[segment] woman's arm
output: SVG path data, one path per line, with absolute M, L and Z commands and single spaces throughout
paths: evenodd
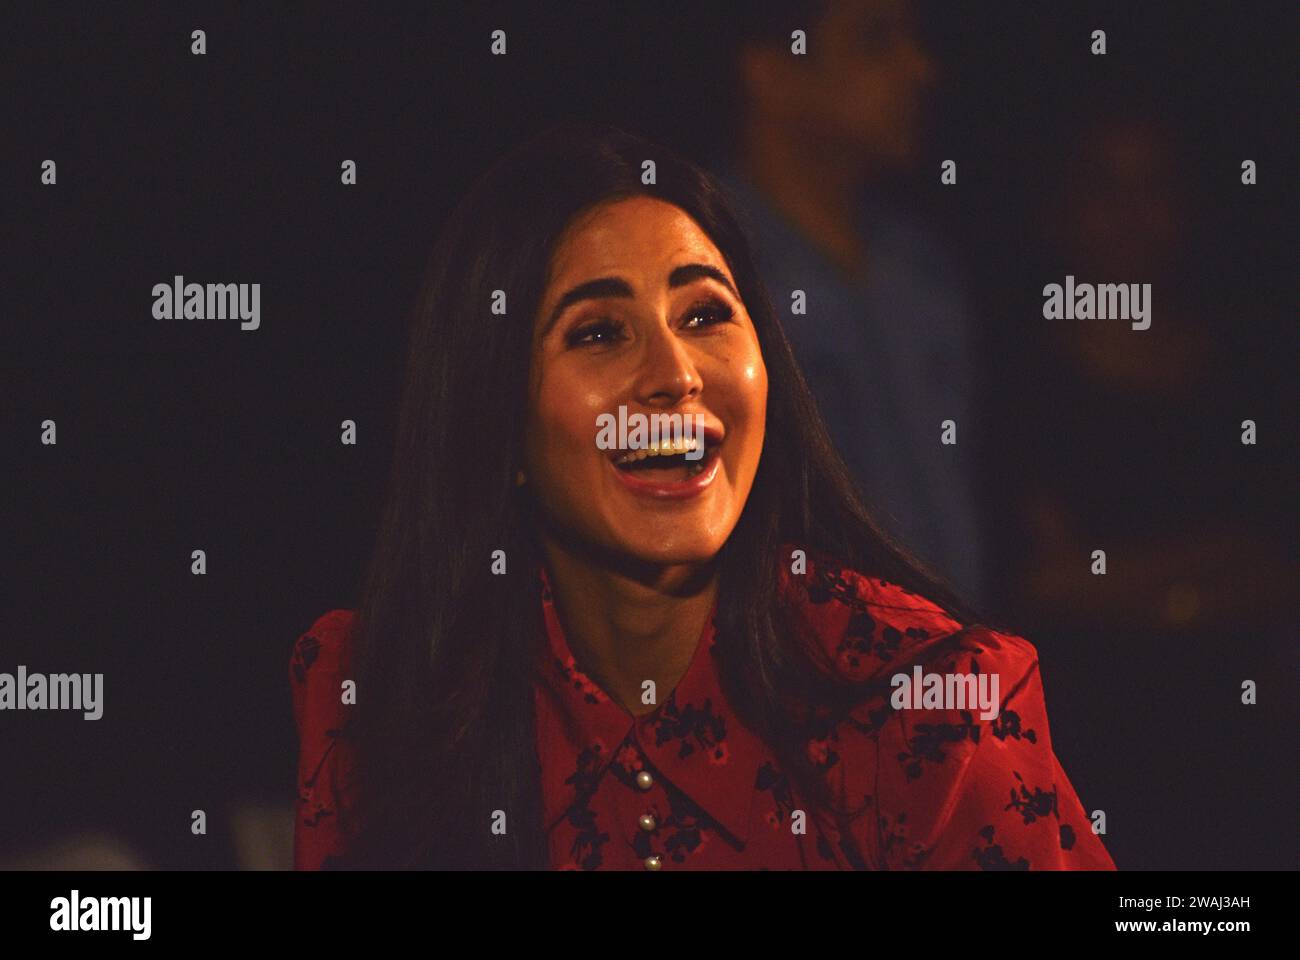
M 299 737 L 298 784 L 294 838 L 294 869 L 299 870 L 318 870 L 346 851 L 349 836 L 354 757 L 346 732 L 351 706 L 344 700 L 343 683 L 351 679 L 349 637 L 354 615 L 346 610 L 333 610 L 317 619 L 309 631 L 300 636 L 294 646 L 289 670 L 295 721 Z
M 893 869 L 953 869 L 1115 870 L 1115 866 L 1052 748 L 1036 649 L 1021 637 L 984 630 L 970 632 L 960 654 L 925 665 L 924 672 L 982 673 L 998 677 L 998 716 L 982 717 L 980 708 L 893 710 L 878 735 L 877 817 L 859 817 L 856 831 L 879 830 L 869 847 L 878 849 L 886 867 Z

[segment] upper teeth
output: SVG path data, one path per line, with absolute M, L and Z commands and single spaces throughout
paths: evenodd
M 632 462 L 654 456 L 670 456 L 683 454 L 697 449 L 701 441 L 697 438 L 692 438 L 688 440 L 666 440 L 646 448 L 628 451 L 619 455 L 613 462 L 617 464 Z

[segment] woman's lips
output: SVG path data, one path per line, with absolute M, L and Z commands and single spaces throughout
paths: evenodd
M 640 476 L 633 472 L 620 469 L 607 459 L 607 464 L 623 485 L 635 494 L 655 499 L 684 499 L 699 495 L 711 484 L 719 471 L 721 462 L 719 447 L 710 445 L 706 447 L 702 471 L 683 480 L 665 482 L 650 480 Z

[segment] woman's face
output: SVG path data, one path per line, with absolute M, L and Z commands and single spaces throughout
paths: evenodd
M 734 529 L 752 486 L 764 441 L 767 379 L 756 332 L 722 255 L 691 217 L 674 205 L 647 196 L 604 203 L 577 217 L 558 242 L 535 324 L 524 476 L 550 522 L 586 543 L 641 562 L 662 565 L 699 563 L 714 557 Z M 611 434 L 600 427 L 619 417 L 623 406 L 630 431 L 640 417 L 678 414 L 694 428 L 701 414 L 705 431 L 704 458 L 651 457 L 615 464 L 628 455 L 628 445 L 602 449 Z

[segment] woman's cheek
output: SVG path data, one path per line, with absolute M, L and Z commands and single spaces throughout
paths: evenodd
M 594 413 L 589 419 L 583 407 L 567 410 L 567 416 L 553 420 L 548 425 L 540 444 L 540 454 L 547 466 L 553 489 L 564 490 L 571 499 L 580 500 L 585 492 L 589 492 L 600 462 L 596 454 L 595 439 L 596 430 Z

